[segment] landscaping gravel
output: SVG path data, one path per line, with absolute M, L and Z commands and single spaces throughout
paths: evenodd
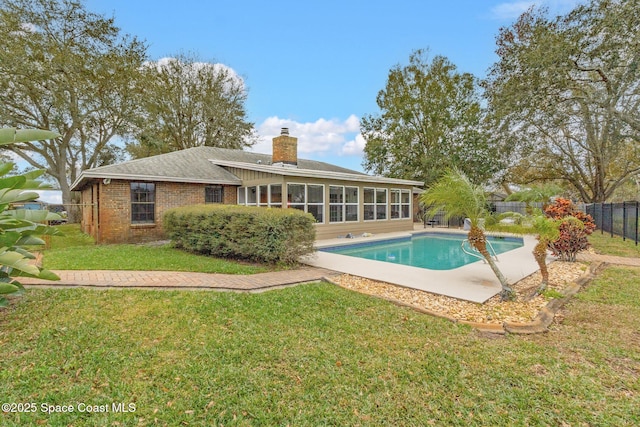
M 549 285 L 546 295 L 539 295 L 532 299 L 529 298 L 541 282 L 541 274 L 537 272 L 512 285 L 517 294 L 517 300 L 503 302 L 498 295 L 481 304 L 470 302 L 417 290 L 345 274 L 336 277 L 332 280 L 342 287 L 363 293 L 399 302 L 451 318 L 478 323 L 499 324 L 506 322 L 526 323 L 532 321 L 541 309 L 555 296 L 559 296 L 565 287 L 583 275 L 587 269 L 586 264 L 576 262 L 572 263 L 556 261 L 548 265 L 549 273 Z

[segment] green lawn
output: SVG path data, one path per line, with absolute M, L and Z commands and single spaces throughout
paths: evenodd
M 37 413 L 0 414 L 0 425 L 136 426 L 141 425 L 307 426 L 330 425 L 457 426 L 566 425 L 630 426 L 640 424 L 640 346 L 637 323 L 640 316 L 640 269 L 610 268 L 565 308 L 561 323 L 553 325 L 549 333 L 532 336 L 492 336 L 327 284 L 311 284 L 259 294 L 122 290 L 31 290 L 0 315 L 0 392 L 3 402 L 36 402 Z M 135 403 L 134 413 L 78 413 L 78 404 Z M 44 414 L 40 404 L 74 405 L 76 412 Z
M 635 242 L 628 239 L 624 240 L 620 237 L 616 236 L 611 237 L 611 235 L 607 233 L 603 234 L 598 230 L 589 236 L 589 241 L 596 252 L 601 254 L 630 257 L 640 257 L 640 245 L 635 245 Z
M 52 270 L 150 270 L 173 271 L 187 271 L 209 273 L 244 274 L 254 274 L 268 271 L 273 268 L 265 266 L 192 254 L 173 248 L 168 245 L 158 246 L 125 244 L 115 245 L 95 245 L 91 237 L 81 233 L 78 224 L 59 226 L 64 235 L 51 237 L 48 247 L 43 253 L 43 267 Z

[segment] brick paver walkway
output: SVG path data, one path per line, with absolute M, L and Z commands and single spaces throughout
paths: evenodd
M 103 270 L 77 271 L 67 270 L 54 272 L 60 277 L 61 281 L 49 281 L 31 278 L 21 278 L 20 282 L 26 286 L 69 287 L 120 288 L 171 289 L 206 289 L 232 291 L 243 291 L 254 292 L 320 280 L 324 277 L 329 277 L 340 273 L 324 269 L 309 267 L 298 268 L 300 269 L 245 275 L 217 274 L 182 272 L 148 271 L 119 271 Z
M 148 271 L 83 270 L 79 271 L 72 270 L 53 271 L 60 277 L 61 281 L 49 281 L 32 278 L 20 278 L 20 282 L 26 286 L 59 287 L 123 288 L 170 289 L 206 289 L 226 291 L 237 291 L 256 292 L 303 283 L 316 281 L 340 274 L 334 271 L 315 267 L 303 267 L 298 269 L 247 275 L 215 274 L 186 272 Z M 640 267 L 640 258 L 633 258 L 587 253 L 580 253 L 577 257 L 579 261 L 592 262 L 597 261 L 621 265 L 636 266 Z

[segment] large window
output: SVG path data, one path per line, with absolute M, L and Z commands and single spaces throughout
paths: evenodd
M 245 187 L 238 187 L 238 205 L 254 205 L 268 207 L 282 207 L 282 184 L 270 184 L 268 185 L 264 185 Z
M 390 192 L 390 219 L 399 219 L 401 212 L 401 205 L 400 201 L 401 199 L 401 195 L 400 190 L 392 189 Z
M 401 218 L 406 219 L 407 219 L 412 217 L 411 208 L 411 192 L 408 190 L 402 190 L 401 193 Z
M 280 184 L 271 184 L 269 185 L 270 195 L 270 199 L 269 206 L 271 207 L 275 207 L 280 208 L 282 205 L 282 185 Z
M 259 193 L 259 206 L 269 206 L 269 202 L 268 185 L 261 185 L 258 187 Z
M 223 203 L 223 186 L 205 186 L 205 203 L 209 204 L 210 203 Z
M 303 184 L 287 184 L 287 198 L 288 208 L 298 209 L 304 211 L 305 211 L 306 201 L 306 186 Z
M 146 224 L 155 222 L 155 183 L 131 182 L 130 186 L 131 200 L 131 220 L 132 224 Z
M 247 199 L 246 201 L 247 205 L 256 205 L 257 201 L 257 189 L 256 185 L 251 187 L 247 187 Z
M 387 189 L 376 189 L 376 220 L 383 220 L 387 218 Z
M 329 206 L 330 222 L 345 222 L 358 221 L 358 188 L 356 187 L 330 186 L 329 193 Z
M 359 221 L 359 191 L 358 187 L 345 187 L 345 220 L 348 222 Z
M 329 222 L 344 222 L 344 187 L 340 186 L 330 186 L 329 193 Z
M 239 205 L 246 205 L 246 188 L 244 187 L 239 187 L 238 189 L 237 196 L 237 200 Z
M 390 193 L 391 219 L 404 219 L 411 218 L 411 192 L 408 190 L 392 189 Z
M 387 219 L 387 189 L 364 188 L 364 220 L 383 220 Z
M 369 188 L 364 188 L 364 221 L 371 220 L 375 220 L 375 189 Z
M 315 218 L 318 223 L 324 222 L 323 214 L 324 210 L 324 185 L 316 185 L 308 184 L 307 187 L 307 194 L 308 198 L 307 205 L 307 212 L 312 214 Z
M 318 223 L 324 222 L 323 214 L 324 210 L 324 185 L 316 184 L 287 184 L 287 203 L 289 208 L 298 209 L 312 214 Z

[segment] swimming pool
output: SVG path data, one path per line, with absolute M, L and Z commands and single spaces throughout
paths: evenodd
M 466 239 L 466 235 L 458 234 L 430 233 L 423 233 L 403 238 L 382 241 L 359 243 L 350 245 L 326 247 L 319 249 L 321 251 L 373 260 L 405 265 L 435 270 L 449 270 L 481 260 L 476 257 L 465 253 L 461 248 L 462 241 Z M 509 237 L 499 237 L 492 236 L 488 238 L 497 255 L 523 246 L 523 238 Z

